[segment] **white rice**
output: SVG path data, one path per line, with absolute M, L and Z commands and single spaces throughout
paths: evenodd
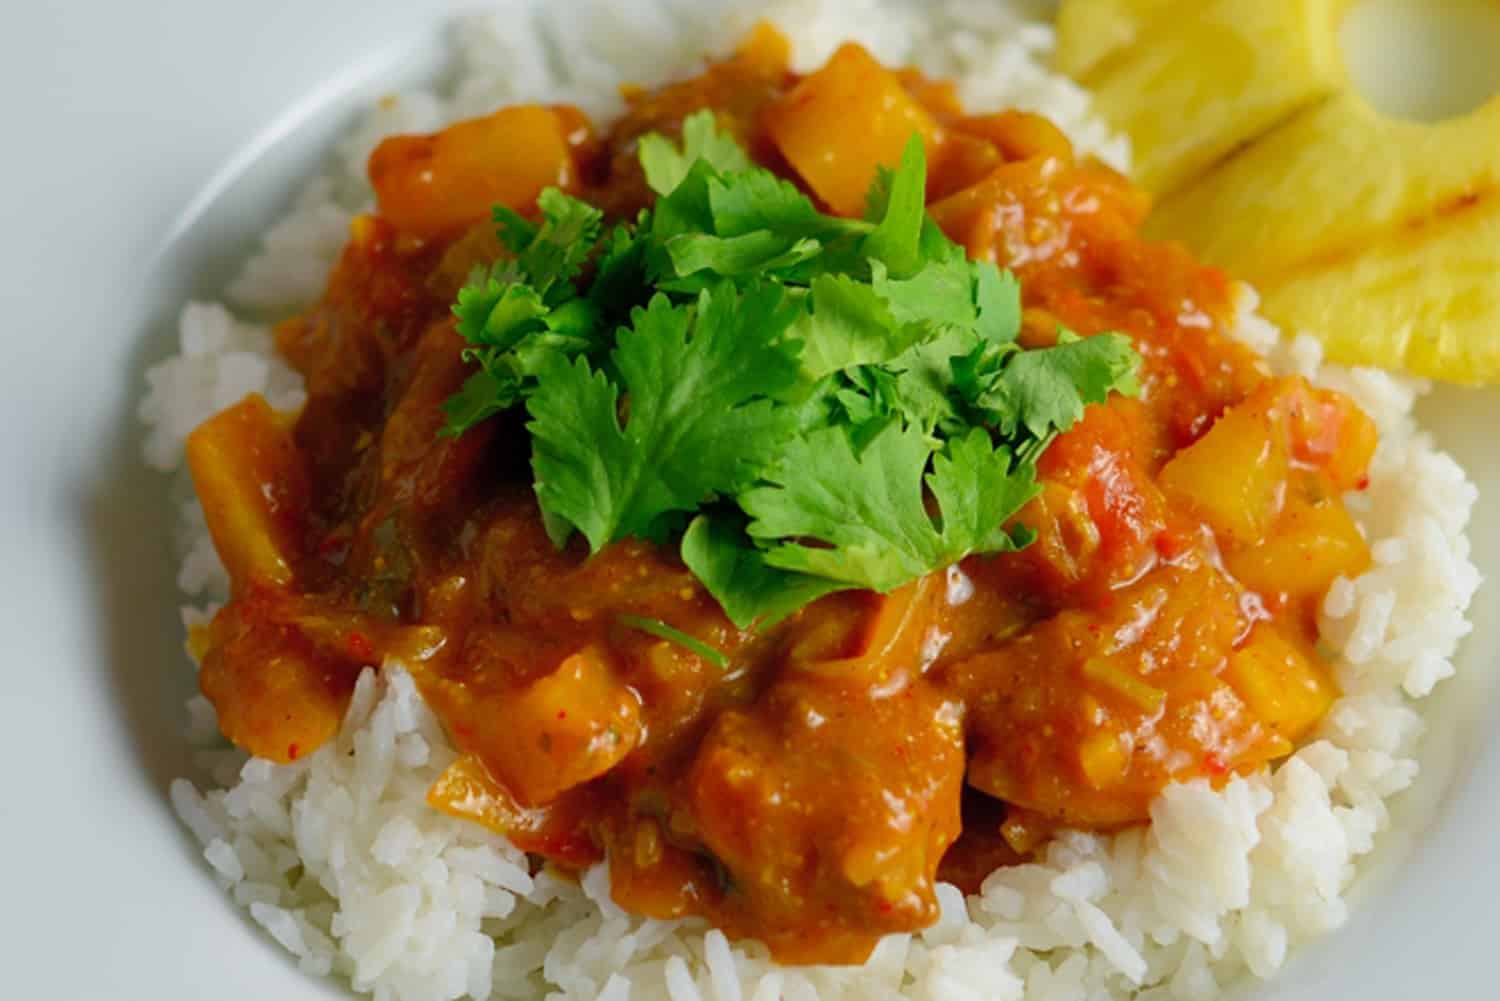
M 447 1001 L 460 998 L 745 1001 L 914 998 L 935 1001 L 1092 1001 L 1109 998 L 1206 1000 L 1239 975 L 1272 976 L 1295 944 L 1340 926 L 1357 863 L 1389 824 L 1388 801 L 1417 778 L 1418 701 L 1453 672 L 1452 654 L 1470 627 L 1464 615 L 1479 580 L 1464 533 L 1477 493 L 1458 466 L 1413 425 L 1411 407 L 1426 385 L 1378 372 L 1323 366 L 1316 340 L 1281 340 L 1243 291 L 1239 332 L 1282 372 L 1300 372 L 1353 395 L 1382 430 L 1368 491 L 1349 501 L 1375 552 L 1375 567 L 1332 588 L 1323 607 L 1321 629 L 1344 691 L 1314 740 L 1273 772 L 1234 780 L 1217 792 L 1202 781 L 1167 789 L 1153 806 L 1151 827 L 1110 836 L 1070 833 L 1056 839 L 1035 863 L 995 872 L 973 898 L 940 886 L 941 920 L 926 932 L 887 937 L 863 968 L 777 968 L 758 944 L 734 944 L 698 921 L 660 922 L 628 916 L 609 900 L 607 869 L 595 867 L 578 885 L 529 871 L 525 857 L 500 837 L 427 808 L 425 791 L 456 753 L 399 664 L 363 675 L 338 741 L 292 766 L 251 760 L 215 741 L 204 752 L 206 794 L 184 779 L 171 787 L 173 805 L 203 847 L 209 871 L 310 974 L 334 974 L 382 1000 Z M 651 83 L 692 72 L 704 53 L 721 53 L 761 13 L 793 30 L 799 66 L 813 65 L 848 37 L 865 42 L 883 58 L 957 78 L 971 108 L 1022 106 L 1050 115 L 1086 150 L 1124 167 L 1129 149 L 1090 115 L 1086 94 L 1042 68 L 1052 33 L 998 0 L 947 0 L 916 11 L 870 0 L 785 0 L 730 8 L 666 0 L 626 13 L 601 0 L 566 16 L 547 6 L 529 23 L 512 17 L 468 17 L 457 32 L 461 72 L 450 94 L 403 93 L 376 106 L 340 148 L 330 173 L 312 183 L 229 288 L 231 302 L 249 310 L 287 311 L 315 300 L 346 236 L 350 215 L 371 200 L 362 165 L 372 145 L 390 131 L 427 129 L 519 99 L 572 100 L 601 117 L 617 112 L 620 80 Z M 148 372 L 146 461 L 180 477 L 183 439 L 194 425 L 253 390 L 288 410 L 303 400 L 297 377 L 274 355 L 267 329 L 239 321 L 221 304 L 191 304 L 182 312 L 180 353 Z M 181 588 L 196 602 L 183 619 L 201 622 L 227 587 L 195 501 L 183 499 Z M 208 743 L 215 737 L 212 709 L 200 696 L 190 703 L 191 733 Z

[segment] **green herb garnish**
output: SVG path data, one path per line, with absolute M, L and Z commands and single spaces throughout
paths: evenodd
M 795 187 L 760 168 L 703 112 L 686 120 L 681 146 L 655 134 L 642 138 L 640 158 L 658 202 L 633 223 L 604 231 L 598 210 L 554 190 L 542 194 L 539 224 L 502 209 L 495 216 L 510 253 L 464 287 L 453 310 L 476 372 L 445 406 L 447 434 L 459 434 L 488 417 L 524 403 L 530 416 L 534 485 L 549 532 L 558 545 L 580 532 L 594 553 L 625 536 L 679 543 L 683 560 L 739 627 L 771 625 L 824 594 L 855 587 L 887 591 L 973 554 L 1014 551 L 1033 537 L 1012 518 L 1036 494 L 1036 461 L 1051 441 L 1113 392 L 1134 394 L 1138 358 L 1127 339 L 1114 333 L 1082 338 L 1061 330 L 1055 347 L 1027 350 L 1020 347 L 1021 301 L 1018 281 L 989 263 L 971 261 L 924 213 L 926 167 L 922 144 L 915 136 L 896 171 L 881 171 L 864 221 L 826 217 Z M 696 640 L 652 619 L 628 623 L 709 656 Z
M 709 644 L 658 619 L 629 615 L 620 615 L 617 620 L 620 624 L 656 637 L 684 648 L 710 662 L 721 670 L 727 669 L 730 663 L 729 658 L 722 652 Z

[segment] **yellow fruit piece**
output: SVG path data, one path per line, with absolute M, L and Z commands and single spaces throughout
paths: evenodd
M 1246 588 L 1268 595 L 1281 593 L 1294 600 L 1319 601 L 1338 576 L 1353 578 L 1366 570 L 1370 562 L 1369 546 L 1345 506 L 1333 497 L 1317 503 L 1290 503 L 1266 540 L 1256 546 L 1223 555 L 1228 569 Z
M 1153 235 L 1185 240 L 1210 262 L 1258 285 L 1269 285 L 1312 264 L 1328 264 L 1366 252 L 1371 241 L 1420 222 L 1496 185 L 1500 134 L 1500 99 L 1469 115 L 1434 125 L 1383 118 L 1359 97 L 1346 93 L 1291 121 L 1195 181 L 1192 186 L 1159 203 L 1146 228 Z
M 1105 729 L 1086 739 L 1079 747 L 1079 763 L 1086 780 L 1093 789 L 1102 790 L 1114 785 L 1124 778 L 1130 764 L 1130 755 L 1123 735 L 1111 729 Z
M 764 125 L 771 139 L 808 185 L 836 214 L 857 218 L 864 210 L 866 196 L 880 167 L 899 165 L 904 149 L 914 133 L 922 135 L 930 162 L 936 162 L 941 130 L 931 114 L 904 87 L 899 77 L 876 61 L 864 48 L 852 43 L 839 48 L 824 67 L 803 79 L 797 86 L 764 110 Z
M 1231 657 L 1222 677 L 1257 717 L 1280 737 L 1293 744 L 1306 735 L 1324 716 L 1337 696 L 1337 685 L 1325 666 L 1307 655 L 1272 626 L 1261 624 L 1248 643 Z
M 1376 365 L 1451 382 L 1478 385 L 1500 381 L 1500 217 L 1500 201 L 1493 190 L 1479 201 L 1372 246 L 1357 256 L 1320 268 L 1314 267 L 1270 289 L 1263 311 L 1289 329 L 1315 331 L 1326 345 L 1329 357 L 1342 363 Z
M 1196 5 L 1194 0 L 1064 0 L 1058 11 L 1056 28 L 1057 36 L 1054 65 L 1059 72 L 1081 79 L 1114 54 L 1134 44 L 1148 33 L 1154 21 L 1175 8 L 1188 9 Z
M 1343 83 L 1343 68 L 1336 37 L 1338 16 L 1349 0 L 1215 0 L 1176 11 L 1148 26 L 1140 40 L 1099 65 L 1087 78 L 1101 116 L 1130 137 L 1135 157 L 1135 180 L 1153 194 L 1169 193 L 1227 155 L 1301 109 L 1327 97 Z
M 1356 95 L 1346 93 L 1292 120 L 1161 204 L 1146 227 L 1152 236 L 1184 240 L 1208 261 L 1261 287 L 1266 314 L 1289 329 L 1317 332 L 1335 360 L 1353 364 L 1373 364 L 1457 382 L 1479 383 L 1500 379 L 1500 295 L 1493 278 L 1500 251 L 1496 196 L 1500 191 L 1500 98 L 1467 115 L 1432 125 L 1383 118 Z
M 187 460 L 214 544 L 229 574 L 237 594 L 249 583 L 284 585 L 293 581 L 299 518 L 307 502 L 307 473 L 286 424 L 257 393 L 198 426 L 186 440 Z
M 1159 480 L 1168 493 L 1183 498 L 1218 532 L 1243 546 L 1260 544 L 1279 512 L 1279 499 L 1289 472 L 1290 455 L 1283 415 L 1265 401 L 1254 397 L 1226 412 L 1201 439 L 1177 454 L 1163 469 Z

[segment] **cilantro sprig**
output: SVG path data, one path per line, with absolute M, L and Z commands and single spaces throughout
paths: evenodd
M 926 163 L 922 142 L 914 137 L 895 171 L 881 171 L 859 221 L 826 216 L 795 186 L 752 164 L 744 150 L 705 111 L 686 119 L 681 145 L 655 134 L 641 138 L 639 159 L 657 202 L 634 221 L 606 231 L 597 209 L 552 189 L 540 196 L 536 224 L 501 208 L 494 214 L 507 255 L 470 280 L 453 309 L 475 373 L 445 405 L 446 434 L 459 434 L 496 413 L 526 406 L 535 490 L 554 543 L 581 533 L 593 553 L 628 536 L 679 544 L 682 559 L 738 626 L 768 626 L 832 591 L 860 588 L 887 591 L 969 556 L 1016 550 L 1034 537 L 1014 517 L 1036 493 L 1036 461 L 1052 440 L 1112 393 L 1135 394 L 1138 358 L 1127 339 L 1114 333 L 1082 338 L 1062 330 L 1051 348 L 1021 347 L 1021 289 L 1013 275 L 967 257 L 925 214 Z

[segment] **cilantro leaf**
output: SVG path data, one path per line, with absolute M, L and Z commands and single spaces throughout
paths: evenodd
M 802 367 L 804 378 L 814 382 L 829 374 L 858 366 L 888 361 L 910 347 L 923 334 L 919 328 L 899 325 L 885 302 L 871 286 L 847 276 L 827 274 L 813 278 L 810 290 L 810 310 L 802 315 L 793 329 L 793 335 L 803 342 Z
M 643 632 L 679 646 L 703 658 L 722 670 L 728 668 L 730 663 L 729 658 L 720 650 L 690 634 L 677 629 L 659 619 L 630 615 L 620 615 L 618 621 L 624 626 Z
M 933 327 L 952 327 L 973 328 L 977 319 L 972 270 L 968 261 L 959 256 L 930 262 L 920 271 L 906 279 L 893 278 L 881 262 L 872 260 L 872 283 L 875 290 L 887 304 L 899 322 L 928 324 Z
M 1139 359 L 1127 337 L 1116 334 L 1105 334 L 1084 338 L 1064 331 L 1051 348 L 1007 352 L 1002 362 L 994 364 L 983 389 L 972 400 L 1003 436 L 1013 436 L 1022 431 L 1044 443 L 1082 418 L 1086 405 L 1104 402 L 1112 392 L 1134 396 L 1139 390 L 1136 374 Z
M 556 359 L 544 369 L 528 404 L 536 491 L 544 511 L 582 531 L 595 552 L 619 537 L 650 535 L 665 514 L 693 511 L 716 496 L 734 493 L 751 483 L 793 430 L 796 414 L 769 399 L 796 380 L 795 348 L 781 339 L 794 316 L 780 287 L 766 284 L 741 296 L 727 285 L 703 293 L 695 304 L 676 306 L 663 294 L 635 313 L 631 329 L 621 331 L 610 361 L 619 375 L 618 384 L 580 358 L 571 363 Z
M 535 224 L 502 205 L 492 212 L 502 241 L 515 258 L 503 260 L 460 290 L 453 309 L 458 333 L 468 341 L 465 358 L 481 367 L 443 407 L 446 421 L 441 433 L 452 437 L 519 402 L 526 389 L 525 378 L 537 376 L 545 355 L 573 356 L 592 347 L 599 316 L 591 301 L 579 299 L 574 283 L 599 240 L 603 213 L 589 204 L 549 188 L 538 197 L 542 220 Z
M 749 170 L 752 166 L 748 156 L 733 138 L 719 131 L 714 112 L 706 109 L 693 113 L 683 121 L 681 147 L 658 133 L 651 133 L 639 139 L 639 158 L 649 186 L 660 196 L 671 195 L 687 177 L 696 162 L 703 162 L 717 172 Z
M 919 134 L 914 134 L 905 147 L 899 168 L 886 180 L 883 176 L 876 182 L 886 189 L 883 196 L 872 195 L 870 202 L 872 208 L 880 212 L 880 220 L 874 231 L 865 239 L 862 248 L 863 255 L 880 262 L 891 272 L 903 277 L 916 273 L 921 267 L 920 241 L 926 214 L 926 158 L 923 140 Z
M 1001 345 L 1013 343 L 1019 334 L 1022 320 L 1021 284 L 1010 271 L 1001 271 L 990 261 L 977 261 L 972 265 L 975 290 L 975 303 L 978 313 L 977 330 L 983 340 L 990 344 Z
M 986 431 L 975 427 L 963 436 L 949 441 L 947 448 L 936 456 L 926 482 L 942 514 L 941 534 L 944 550 L 941 559 L 950 564 L 971 553 L 995 553 L 1023 548 L 1034 539 L 1034 533 L 1023 527 L 1007 528 L 1005 523 L 1040 491 L 1035 480 L 1035 465 L 1015 462 L 1007 445 L 995 445 Z
M 460 390 L 445 401 L 442 406 L 447 422 L 442 433 L 453 434 L 450 428 L 466 429 L 508 409 L 520 400 L 520 380 L 482 368 L 469 376 Z
M 526 285 L 504 283 L 492 277 L 480 284 L 472 284 L 461 289 L 453 312 L 457 320 L 457 331 L 474 347 L 507 350 L 528 333 L 541 328 L 541 320 L 549 311 L 535 289 Z
M 453 312 L 475 372 L 444 405 L 449 435 L 523 402 L 529 411 L 534 485 L 547 533 L 559 546 L 580 531 L 594 552 L 625 536 L 680 543 L 681 557 L 738 626 L 769 626 L 829 592 L 851 588 L 889 590 L 971 555 L 1016 550 L 1033 537 L 1013 519 L 1036 491 L 1036 460 L 1051 441 L 1113 392 L 1134 393 L 1137 358 L 1126 339 L 1110 334 L 1083 340 L 1063 331 L 1055 347 L 1028 351 L 1019 342 L 1023 305 L 1018 281 L 989 262 L 971 262 L 925 213 L 926 159 L 922 138 L 913 135 L 896 170 L 879 170 L 863 221 L 826 217 L 797 187 L 759 168 L 705 110 L 686 119 L 680 143 L 652 134 L 640 139 L 640 162 L 657 201 L 634 221 L 604 231 L 599 210 L 552 189 L 540 196 L 537 222 L 500 207 L 494 217 L 508 255 L 461 290 Z M 686 645 L 698 642 L 660 621 L 626 623 Z
M 817 256 L 822 247 L 816 240 L 784 236 L 768 230 L 758 230 L 734 237 L 725 238 L 707 234 L 682 235 L 668 243 L 667 250 L 675 276 L 689 277 L 704 271 L 722 277 L 742 277 L 759 276 L 796 266 Z
M 825 578 L 779 570 L 768 565 L 764 555 L 745 534 L 742 517 L 715 515 L 698 515 L 688 526 L 681 543 L 681 555 L 684 562 L 720 604 L 731 621 L 741 629 L 752 627 L 769 628 L 804 606 L 830 593 L 845 589 L 845 585 Z
M 748 532 L 764 549 L 769 567 L 814 575 L 857 587 L 887 591 L 970 554 L 1014 548 L 1017 540 L 1001 527 L 1032 496 L 1032 470 L 1012 470 L 1009 454 L 989 447 L 986 432 L 977 428 L 940 457 L 930 476 L 926 472 L 937 449 L 919 428 L 890 424 L 857 454 L 844 430 L 826 427 L 797 439 L 786 449 L 784 465 L 768 477 L 771 483 L 740 494 L 741 505 L 752 517 Z M 940 524 L 927 511 L 924 487 L 930 485 L 938 503 Z M 973 510 L 957 510 L 962 504 L 977 504 Z
M 758 230 L 773 230 L 785 233 L 812 233 L 824 231 L 837 231 L 838 227 L 828 225 L 835 221 L 821 215 L 807 197 L 793 185 L 766 171 L 755 170 L 722 176 L 708 184 L 708 198 L 715 234 L 726 237 L 735 237 Z
M 543 191 L 538 199 L 543 221 L 539 227 L 531 224 L 508 209 L 498 207 L 494 214 L 501 228 L 502 240 L 517 254 L 519 270 L 529 284 L 551 305 L 556 305 L 557 297 L 570 298 L 577 292 L 570 285 L 592 253 L 600 236 L 603 216 L 601 211 L 584 201 L 564 194 L 555 187 Z

